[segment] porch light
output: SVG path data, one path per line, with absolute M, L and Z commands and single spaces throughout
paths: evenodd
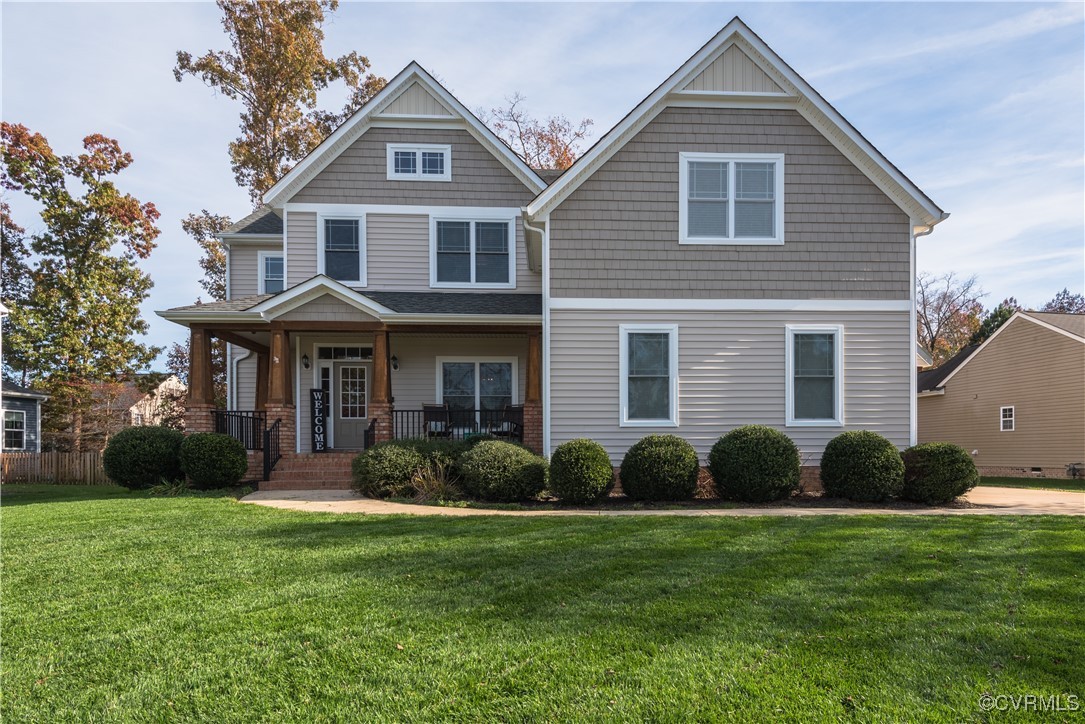
M 399 367 L 399 361 L 397 356 L 393 355 L 390 360 L 392 371 L 398 371 Z
M 311 365 L 310 359 L 308 355 L 304 354 L 301 359 L 302 365 L 305 370 L 310 369 Z

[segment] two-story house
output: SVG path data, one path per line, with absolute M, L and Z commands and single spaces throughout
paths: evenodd
M 650 432 L 673 432 L 691 441 L 703 457 L 717 437 L 738 425 L 760 422 L 786 431 L 815 466 L 827 441 L 844 429 L 876 429 L 901 447 L 915 441 L 915 240 L 947 216 L 744 24 L 736 17 L 556 180 L 530 168 L 421 67 L 413 63 L 264 195 L 265 206 L 223 234 L 229 257 L 229 300 L 160 313 L 191 328 L 189 430 L 272 428 L 287 454 L 356 449 L 395 436 L 521 430 L 524 442 L 546 454 L 565 440 L 587 436 L 605 445 L 616 465 L 631 444 Z M 211 410 L 210 341 L 214 336 L 230 344 L 230 412 Z

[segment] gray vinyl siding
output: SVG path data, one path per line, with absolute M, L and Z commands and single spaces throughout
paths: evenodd
M 536 195 L 466 131 L 453 129 L 370 128 L 290 199 L 291 203 L 321 203 L 519 207 L 531 201 Z M 426 181 L 388 180 L 386 146 L 390 143 L 405 143 L 446 144 L 452 146 L 451 181 Z
M 257 355 L 242 348 L 231 345 L 231 352 L 233 359 L 238 360 L 234 368 L 233 384 L 236 391 L 236 409 L 250 411 L 255 409 L 256 374 L 257 366 Z
M 233 298 L 260 294 L 259 282 L 261 271 L 259 263 L 259 253 L 268 252 L 281 255 L 282 251 L 280 246 L 261 248 L 240 245 L 232 247 L 229 251 L 230 257 L 229 269 L 230 273 L 230 297 Z
M 910 294 L 909 217 L 794 110 L 668 108 L 659 114 L 551 213 L 550 252 L 553 297 L 908 299 Z M 779 153 L 785 154 L 784 246 L 724 245 L 679 245 L 678 153 L 682 152 Z
M 617 465 L 633 442 L 650 433 L 674 433 L 693 443 L 703 463 L 713 443 L 730 429 L 745 424 L 765 424 L 782 430 L 798 444 L 806 465 L 817 465 L 826 443 L 845 429 L 873 429 L 903 448 L 909 444 L 911 367 L 914 354 L 907 313 L 717 312 L 579 312 L 554 310 L 551 314 L 550 351 L 551 449 L 572 438 L 590 437 L 603 445 Z M 677 324 L 679 340 L 679 427 L 620 427 L 619 324 Z M 839 324 L 844 326 L 844 427 L 786 427 L 785 341 L 787 324 Z
M 26 398 L 5 396 L 2 401 L 2 410 L 19 411 L 25 413 L 25 447 L 21 450 L 12 448 L 11 452 L 40 452 L 40 442 L 38 436 L 40 401 Z M 0 439 L 0 446 L 4 441 Z
M 286 272 L 288 287 L 301 283 L 317 274 L 317 213 L 292 211 L 287 214 Z

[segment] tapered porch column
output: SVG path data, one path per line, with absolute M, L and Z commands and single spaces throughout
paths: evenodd
M 537 453 L 542 453 L 542 426 L 541 375 L 541 339 L 539 333 L 533 333 L 528 336 L 528 350 L 527 359 L 523 441 L 525 445 Z
M 388 335 L 388 331 L 376 331 L 374 335 L 373 358 L 373 380 L 370 401 L 370 409 L 369 416 L 374 429 L 374 443 L 390 441 L 393 436 L 393 407 L 391 393 Z
M 214 408 L 214 390 L 212 370 L 211 335 L 205 327 L 190 327 L 189 380 L 188 398 L 186 407 L 185 426 L 187 432 L 208 432 L 213 430 L 213 422 L 211 412 Z
M 272 329 L 271 334 L 271 341 L 269 353 L 267 380 L 267 393 L 265 407 L 269 426 L 280 420 L 280 440 L 281 450 L 285 452 L 296 450 L 295 432 L 296 428 L 295 412 L 293 392 L 294 388 L 292 357 L 289 334 L 285 329 Z

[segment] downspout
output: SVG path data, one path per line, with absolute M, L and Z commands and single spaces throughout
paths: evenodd
M 917 224 L 911 224 L 910 243 L 910 260 L 911 284 L 910 288 L 909 339 L 908 357 L 909 363 L 909 446 L 915 446 L 918 441 L 918 395 L 917 371 L 915 363 L 915 349 L 917 342 L 916 276 L 917 272 L 917 248 L 916 239 L 931 234 L 935 224 L 948 217 L 948 213 L 943 213 L 940 219 L 934 223 L 919 227 L 923 231 L 916 232 Z
M 252 350 L 247 350 L 245 355 L 238 357 L 232 358 L 230 365 L 231 371 L 229 388 L 230 386 L 229 404 L 231 410 L 237 410 L 237 400 L 238 396 L 237 383 L 237 369 L 240 362 L 250 358 L 253 354 Z M 232 350 L 228 351 L 232 354 Z
M 544 227 L 534 226 L 530 223 L 526 207 L 521 207 L 522 222 L 526 231 L 529 230 L 540 235 L 542 271 L 542 343 L 540 372 L 541 376 L 542 416 L 542 456 L 549 458 L 550 452 L 550 311 L 549 254 L 547 239 L 549 223 Z

